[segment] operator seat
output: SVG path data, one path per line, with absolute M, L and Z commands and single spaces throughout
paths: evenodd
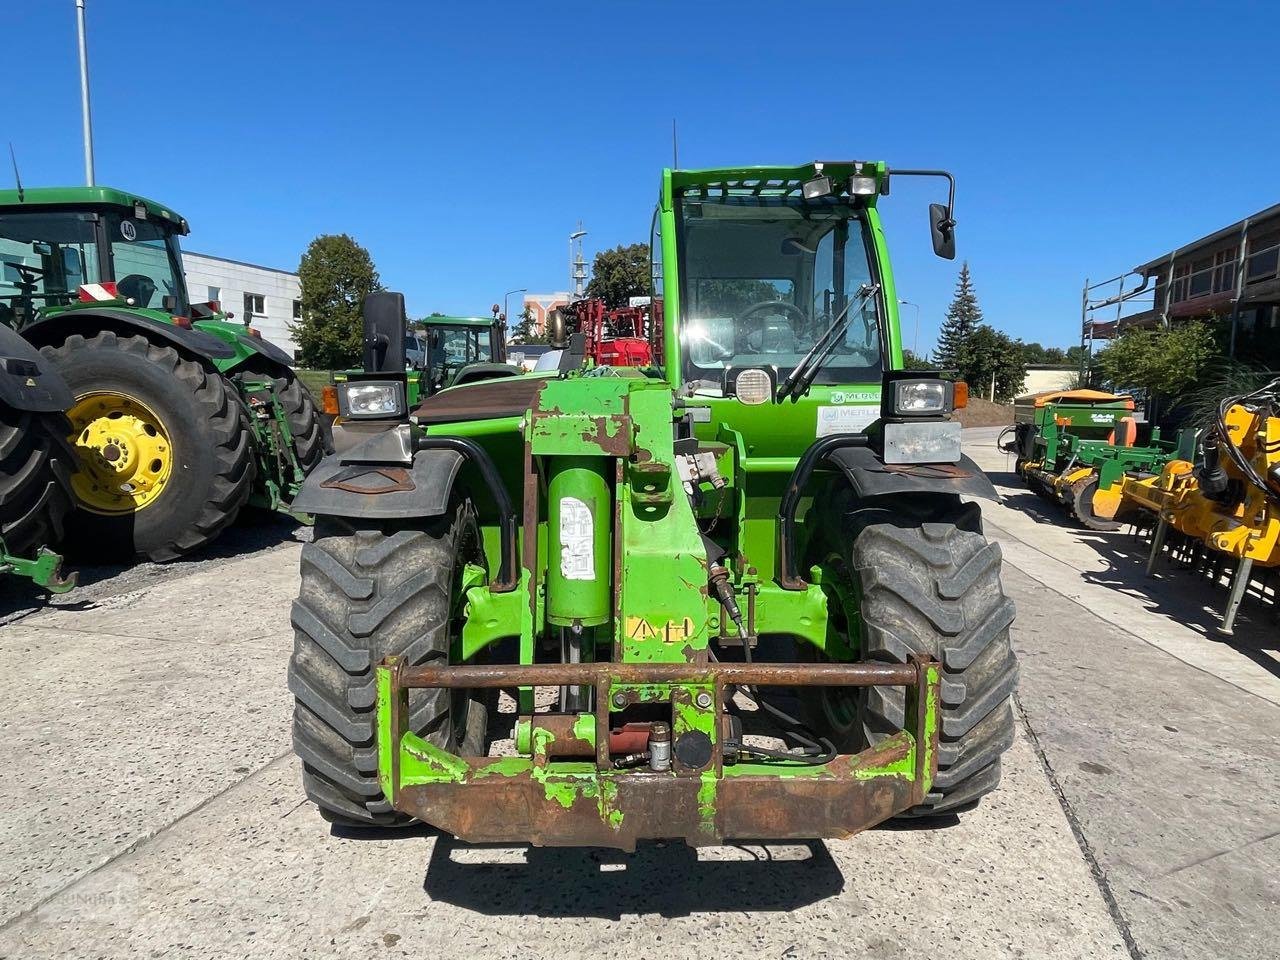
M 155 282 L 149 277 L 139 274 L 129 274 L 117 283 L 117 290 L 123 297 L 133 300 L 135 305 L 139 307 L 148 307 L 157 288 Z

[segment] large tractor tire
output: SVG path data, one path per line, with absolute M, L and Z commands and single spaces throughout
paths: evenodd
M 942 713 L 938 774 L 924 802 L 903 816 L 931 816 L 967 808 L 1000 783 L 1002 754 L 1014 741 L 1012 701 L 1019 670 L 1008 636 L 1015 609 L 1000 583 L 1001 550 L 982 535 L 979 506 L 948 495 L 878 498 L 854 507 L 844 518 L 845 562 L 860 600 L 861 640 L 865 659 L 903 663 L 912 654 L 927 653 L 942 662 Z M 905 690 L 894 686 L 823 690 L 811 715 L 842 751 L 854 752 L 882 740 L 904 728 Z
M 71 478 L 76 466 L 76 453 L 69 440 L 70 428 L 64 415 L 57 413 L 37 413 L 14 409 L 0 402 L 0 536 L 9 554 L 32 560 L 41 547 L 57 545 L 63 539 L 64 521 L 73 506 Z
M 255 473 L 249 437 L 231 386 L 218 374 L 166 345 L 153 344 L 141 336 L 120 336 L 105 330 L 88 339 L 74 334 L 59 346 L 42 348 L 75 395 L 75 404 L 68 413 L 81 468 L 72 481 L 78 507 L 68 524 L 69 546 L 83 557 L 140 556 L 156 561 L 169 561 L 206 545 L 233 521 L 250 494 Z
M 394 827 L 410 822 L 386 802 L 377 778 L 375 666 L 388 655 L 402 656 L 411 665 L 446 665 L 457 624 L 457 594 L 465 562 L 480 560 L 480 540 L 473 511 L 461 503 L 448 515 L 417 529 L 378 528 L 327 517 L 317 517 L 314 542 L 302 547 L 300 595 L 291 609 L 296 643 L 287 676 L 295 701 L 292 744 L 303 765 L 303 789 L 327 820 L 345 826 Z M 410 728 L 437 746 L 461 755 L 483 755 L 487 717 L 486 702 L 479 692 L 439 689 L 410 691 Z

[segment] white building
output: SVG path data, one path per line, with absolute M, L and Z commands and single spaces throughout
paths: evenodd
M 294 357 L 297 347 L 289 332 L 289 325 L 300 317 L 300 283 L 297 273 L 183 250 L 183 265 L 186 276 L 189 297 L 194 302 L 216 300 L 238 320 L 246 320 L 261 333 L 262 337 Z

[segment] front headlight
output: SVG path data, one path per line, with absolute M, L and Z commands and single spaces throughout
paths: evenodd
M 894 384 L 894 414 L 900 416 L 938 415 L 948 412 L 947 384 L 944 380 L 900 380 Z
M 358 381 L 338 384 L 339 413 L 342 417 L 354 419 L 367 418 L 387 418 L 400 416 L 407 412 L 402 384 L 397 381 Z

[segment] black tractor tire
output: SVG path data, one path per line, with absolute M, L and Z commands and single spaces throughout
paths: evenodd
M 302 762 L 304 791 L 326 819 L 338 825 L 372 828 L 401 826 L 411 821 L 386 801 L 377 777 L 375 666 L 387 656 L 396 654 L 412 665 L 447 665 L 455 623 L 450 604 L 465 562 L 480 558 L 480 538 L 471 506 L 457 503 L 449 514 L 415 529 L 382 527 L 323 516 L 317 518 L 314 541 L 302 548 L 300 593 L 291 610 L 296 641 L 288 672 L 288 685 L 294 696 L 293 747 Z M 482 692 L 419 689 L 410 692 L 410 728 L 434 744 L 459 755 L 483 755 L 488 712 Z
M 969 808 L 1000 783 L 1002 754 L 1013 742 L 1015 731 L 1011 699 L 1020 671 L 1008 636 L 1015 608 L 1000 583 L 1000 545 L 987 541 L 982 532 L 979 506 L 948 495 L 873 498 L 853 507 L 844 517 L 845 563 L 859 597 L 863 659 L 903 663 L 913 654 L 929 654 L 943 663 L 938 774 L 924 802 L 902 814 L 906 817 L 933 816 Z M 904 728 L 905 689 L 894 687 L 870 687 L 851 690 L 854 710 L 825 710 L 827 693 L 810 715 L 841 751 L 855 752 L 877 743 Z M 843 726 L 832 718 L 848 718 Z
M 0 538 L 11 555 L 33 560 L 41 546 L 56 547 L 63 538 L 64 522 L 73 505 L 70 478 L 76 467 L 76 453 L 68 438 L 71 428 L 65 416 L 59 413 L 36 413 L 15 409 L 0 402 Z
M 157 562 L 170 561 L 205 546 L 233 521 L 251 493 L 256 468 L 235 392 L 219 373 L 167 345 L 152 343 L 141 335 L 121 336 L 105 330 L 88 339 L 76 333 L 60 345 L 41 348 L 77 398 L 99 391 L 128 395 L 149 407 L 163 421 L 172 446 L 173 468 L 167 485 L 155 501 L 129 514 L 95 513 L 80 502 L 68 522 L 68 544 L 79 556 L 95 558 L 140 556 Z
M 294 451 L 304 475 L 308 475 L 334 449 L 330 430 L 322 417 L 311 393 L 292 371 L 274 366 L 268 372 L 253 375 L 269 377 L 273 384 L 273 392 L 283 406 L 293 438 Z
M 1093 497 L 1099 486 L 1099 476 L 1095 473 L 1073 484 L 1070 488 L 1069 511 L 1074 518 L 1089 530 L 1101 532 L 1112 532 L 1120 529 L 1121 523 L 1098 516 L 1093 509 Z

